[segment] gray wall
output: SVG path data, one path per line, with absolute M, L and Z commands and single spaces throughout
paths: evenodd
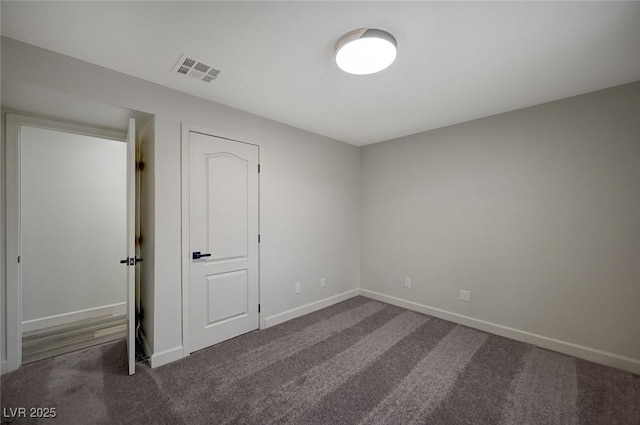
M 640 360 L 640 83 L 634 83 L 373 145 L 362 148 L 361 165 L 362 196 L 361 245 L 361 288 L 493 323 Z M 458 300 L 458 289 L 472 290 L 472 300 L 469 304 Z M 413 278 L 413 289 L 404 288 L 404 276 Z
M 261 253 L 260 288 L 263 318 L 357 288 L 359 268 L 359 149 L 353 146 L 304 131 L 122 74 L 9 39 L 2 38 L 2 99 L 4 108 L 35 109 L 53 95 L 80 97 L 86 104 L 114 105 L 155 115 L 153 151 L 153 198 L 143 201 L 153 207 L 153 303 L 152 350 L 156 353 L 175 353 L 181 347 L 180 170 L 180 153 L 181 123 L 185 122 L 232 134 L 238 139 L 259 145 L 262 168 L 260 184 Z M 295 281 L 302 281 L 302 294 L 294 295 Z M 327 288 L 320 288 L 320 276 L 327 276 Z M 55 115 L 61 111 L 53 109 L 36 113 Z M 26 102 L 19 94 L 29 97 Z

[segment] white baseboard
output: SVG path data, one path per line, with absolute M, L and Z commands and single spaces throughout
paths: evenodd
M 26 332 L 64 324 L 86 319 L 96 317 L 111 315 L 120 315 L 126 313 L 126 302 L 114 304 L 67 313 L 41 318 L 26 321 L 22 322 L 21 327 L 22 332 Z
M 153 368 L 159 367 L 183 358 L 183 346 L 178 346 L 157 353 L 153 353 L 150 357 L 150 367 Z
M 515 340 L 527 343 L 597 363 L 628 371 L 640 375 L 640 360 L 556 339 L 482 320 L 406 300 L 364 289 L 360 289 L 360 294 L 367 297 L 453 322 L 466 326 Z
M 263 328 L 269 327 L 321 309 L 356 296 L 360 293 L 359 289 L 354 289 L 349 291 L 289 310 L 269 317 L 264 319 L 264 324 Z M 183 358 L 183 346 L 176 347 L 156 353 L 152 353 L 143 336 L 143 347 L 150 360 L 150 364 L 151 368 L 155 368 Z
M 311 303 L 268 317 L 264 319 L 262 329 L 270 327 L 298 317 L 305 315 L 356 296 L 360 294 L 360 289 L 353 289 L 334 296 L 328 297 L 318 301 Z
M 7 364 L 6 360 L 2 360 L 0 363 L 0 375 L 4 375 L 7 371 Z

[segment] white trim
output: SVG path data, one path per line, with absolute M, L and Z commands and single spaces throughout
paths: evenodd
M 5 161 L 6 183 L 5 209 L 6 213 L 6 298 L 5 302 L 6 310 L 6 348 L 7 352 L 6 367 L 8 372 L 18 369 L 21 364 L 22 351 L 21 334 L 21 310 L 22 304 L 20 279 L 19 275 L 20 269 L 17 259 L 20 252 L 20 179 L 19 159 L 20 155 L 20 145 L 19 140 L 20 134 L 21 116 L 13 114 L 6 114 L 6 137 L 5 141 L 6 153 Z
M 22 332 L 27 332 L 68 323 L 96 317 L 111 315 L 111 316 L 124 315 L 126 312 L 126 302 L 122 302 L 109 305 L 92 308 L 71 312 L 35 319 L 22 322 Z
M 361 290 L 357 289 L 353 289 L 348 291 L 329 297 L 301 306 L 297 307 L 275 315 L 265 318 L 263 328 L 267 328 L 287 321 L 316 311 L 359 295 Z
M 257 146 L 261 145 L 252 141 L 247 137 L 237 134 L 232 134 L 218 129 L 205 127 L 193 124 L 182 122 L 181 125 L 184 136 L 185 128 L 187 132 L 193 132 L 209 136 L 230 140 L 235 142 L 249 144 Z
M 608 366 L 625 370 L 640 375 L 640 360 L 580 345 L 513 328 L 425 305 L 364 289 L 360 289 L 360 295 L 429 315 L 494 334 L 530 344 Z
M 178 360 L 183 358 L 183 346 L 178 346 L 170 349 L 164 350 L 160 352 L 152 354 L 150 357 L 150 367 L 153 368 L 159 367 L 164 365 Z
M 190 298 L 189 287 L 189 237 L 190 233 L 189 220 L 189 154 L 189 136 L 190 126 L 181 122 L 181 253 L 182 293 L 182 339 L 183 357 L 189 356 L 190 339 L 189 324 L 189 302 Z
M 127 133 L 123 131 L 99 128 L 84 125 L 66 121 L 61 121 L 56 119 L 36 116 L 24 115 L 7 111 L 7 121 L 10 119 L 15 120 L 18 124 L 27 126 L 82 135 L 118 141 L 127 143 Z
M 6 287 L 7 295 L 4 301 L 6 306 L 7 353 L 6 368 L 9 372 L 17 369 L 21 366 L 22 348 L 22 291 L 20 279 L 20 267 L 16 260 L 21 253 L 20 218 L 20 132 L 23 125 L 92 136 L 125 142 L 125 134 L 119 131 L 100 129 L 52 119 L 22 115 L 14 113 L 6 113 L 6 154 L 5 158 L 6 186 L 5 206 L 6 214 Z

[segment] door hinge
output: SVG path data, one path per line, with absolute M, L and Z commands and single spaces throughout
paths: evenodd
M 261 306 L 262 305 L 258 304 L 258 313 L 262 312 L 261 311 Z
M 20 263 L 21 258 L 19 255 L 17 258 L 17 263 Z
M 262 172 L 261 171 L 261 167 L 259 163 L 258 165 L 258 173 Z
M 136 163 L 136 166 L 137 170 L 142 171 L 144 171 L 145 165 L 146 164 L 142 161 L 140 161 Z
M 259 233 L 258 235 L 258 243 L 262 242 L 261 241 L 261 237 Z

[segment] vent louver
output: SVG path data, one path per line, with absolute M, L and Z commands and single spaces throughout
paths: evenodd
M 174 72 L 208 83 L 209 83 L 215 79 L 221 74 L 221 70 L 214 67 L 185 54 L 183 54 L 174 69 Z

